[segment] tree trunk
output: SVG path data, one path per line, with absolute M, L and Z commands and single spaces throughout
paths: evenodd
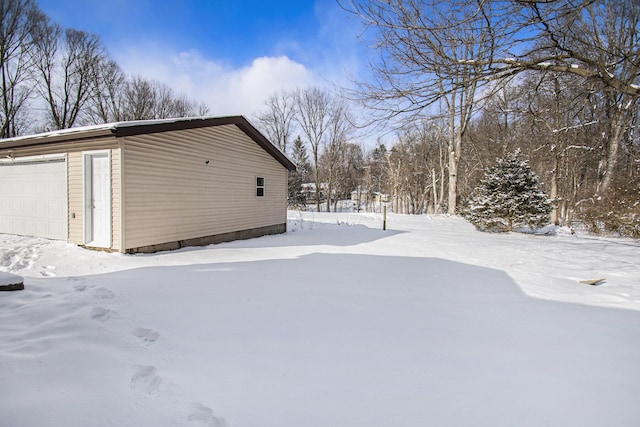
M 610 188 L 613 181 L 615 169 L 616 169 L 619 146 L 622 138 L 622 133 L 625 126 L 624 112 L 614 108 L 615 116 L 612 120 L 611 127 L 608 137 L 608 148 L 605 161 L 606 165 L 605 169 L 599 190 L 602 193 L 606 193 Z
M 553 206 L 550 219 L 552 224 L 559 225 L 558 206 L 557 198 L 558 196 L 558 162 L 557 153 L 554 153 L 554 165 L 551 178 L 551 182 L 550 197 L 552 200 Z
M 461 153 L 461 142 L 462 136 L 460 126 L 455 129 L 452 129 L 449 150 L 449 169 L 448 202 L 448 214 L 455 215 L 457 210 L 456 208 L 457 200 L 457 173 L 460 155 Z M 455 126 L 452 122 L 451 127 Z
M 318 167 L 318 150 L 316 146 L 313 153 L 315 166 L 315 174 L 314 176 L 316 189 L 315 187 L 316 193 L 315 191 L 316 199 L 316 204 L 317 212 L 320 212 L 320 181 Z

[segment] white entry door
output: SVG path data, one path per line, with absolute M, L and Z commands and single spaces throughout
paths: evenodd
M 85 244 L 94 247 L 110 247 L 111 243 L 111 184 L 110 163 L 108 153 L 91 153 L 85 155 Z

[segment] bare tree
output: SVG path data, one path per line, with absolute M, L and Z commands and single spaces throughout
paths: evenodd
M 126 83 L 124 90 L 124 120 L 146 120 L 155 118 L 156 94 L 152 82 L 140 76 L 135 76 Z
M 567 179 L 570 174 L 567 169 L 571 160 L 570 151 L 581 150 L 594 151 L 598 138 L 591 138 L 578 144 L 578 139 L 582 133 L 578 130 L 582 127 L 593 130 L 596 121 L 585 122 L 581 113 L 589 101 L 588 92 L 581 88 L 573 75 L 549 72 L 534 82 L 525 82 L 525 93 L 528 97 L 528 108 L 524 120 L 531 126 L 536 138 L 531 142 L 532 148 L 530 158 L 538 158 L 540 176 L 548 179 L 547 190 L 550 197 L 554 204 L 551 216 L 551 223 L 560 224 L 561 220 L 560 216 L 562 212 L 566 212 L 566 203 L 572 203 Z
M 390 151 L 388 165 L 392 183 L 394 210 L 407 213 L 420 214 L 427 212 L 434 213 L 439 213 L 441 208 L 446 174 L 446 140 L 443 136 L 442 128 L 438 128 L 438 123 L 426 120 L 403 130 L 398 139 Z
M 363 82 L 360 86 L 360 92 L 369 106 L 387 119 L 406 115 L 413 121 L 421 115 L 434 113 L 429 109 L 437 102 L 448 122 L 448 213 L 456 213 L 458 168 L 464 139 L 478 99 L 478 91 L 484 72 L 491 60 L 495 46 L 504 35 L 499 31 L 498 24 L 491 19 L 491 7 L 481 0 L 444 2 L 432 0 L 398 0 L 378 1 L 353 1 L 349 9 L 363 20 L 375 33 L 376 42 L 375 46 L 380 58 L 372 63 L 373 83 Z
M 335 181 L 334 192 L 336 196 L 334 200 L 334 211 L 336 211 L 336 207 L 337 200 L 347 200 L 351 198 L 351 192 L 355 190 L 357 192 L 363 174 L 364 164 L 364 157 L 362 147 L 355 143 L 346 142 L 342 147 L 335 169 L 336 180 Z M 357 197 L 359 204 L 361 198 Z
M 152 116 L 158 119 L 163 119 L 175 117 L 174 107 L 175 105 L 175 96 L 173 90 L 166 84 L 154 81 L 152 84 L 152 89 L 154 93 L 154 100 Z
M 528 52 L 529 66 L 539 70 L 560 72 L 580 76 L 589 86 L 602 87 L 600 91 L 607 101 L 608 112 L 605 166 L 602 171 L 599 192 L 607 192 L 615 177 L 619 151 L 625 130 L 629 126 L 640 95 L 640 3 L 633 1 L 614 0 L 610 1 L 588 1 L 584 0 L 575 5 L 567 1 L 547 5 L 534 3 L 526 7 L 527 17 L 534 21 L 542 37 L 535 50 Z M 521 66 L 528 66 L 526 60 Z
M 0 137 L 18 136 L 23 126 L 38 131 L 67 128 L 82 124 L 93 124 L 117 121 L 206 115 L 210 109 L 204 104 L 191 101 L 181 94 L 177 94 L 168 85 L 138 77 L 128 79 L 114 61 L 109 58 L 97 35 L 74 29 L 63 29 L 40 11 L 34 0 L 0 0 L 0 73 L 2 80 L 0 90 Z
M 424 190 L 425 196 L 430 200 L 425 200 L 428 212 L 437 214 L 441 212 L 445 192 L 445 188 L 447 165 L 447 156 L 446 152 L 447 148 L 446 125 L 442 120 L 424 120 L 416 129 L 416 138 L 419 145 L 415 151 L 417 157 L 416 164 L 420 166 L 419 173 L 426 186 Z
M 339 170 L 342 156 L 350 134 L 354 127 L 351 116 L 345 101 L 341 99 L 334 98 L 329 108 L 329 113 L 326 144 L 324 154 L 324 160 L 327 195 L 327 211 L 330 211 L 330 206 L 333 198 L 334 204 L 334 211 L 338 196 L 335 193 Z
M 87 104 L 86 121 L 91 124 L 107 123 L 120 121 L 124 120 L 124 102 L 123 97 L 126 85 L 126 77 L 115 61 L 104 58 L 93 69 L 91 90 L 90 97 Z
M 141 76 L 136 76 L 125 83 L 123 91 L 123 120 L 139 120 L 162 119 L 178 117 L 201 116 L 208 114 L 208 107 L 204 104 L 191 101 L 183 94 L 177 94 L 167 85 L 163 83 L 147 79 Z
M 494 1 L 488 0 L 441 2 L 426 0 L 363 0 L 351 2 L 348 9 L 362 18 L 363 22 L 374 29 L 378 38 L 375 47 L 381 54 L 381 60 L 373 64 L 377 77 L 374 84 L 362 84 L 372 106 L 386 110 L 388 115 L 422 111 L 435 97 L 446 102 L 450 114 L 457 99 L 458 114 L 450 116 L 455 136 L 450 146 L 450 205 L 455 191 L 456 159 L 459 153 L 456 137 L 465 135 L 465 120 L 469 115 L 463 100 L 478 96 L 478 85 L 511 77 L 526 71 L 548 72 L 571 75 L 581 78 L 585 87 L 593 88 L 607 98 L 608 120 L 605 163 L 600 178 L 599 192 L 607 191 L 615 177 L 618 156 L 625 130 L 629 127 L 640 96 L 640 2 L 620 0 L 532 0 Z M 433 80 L 443 83 L 439 91 L 434 88 Z M 397 101 L 395 105 L 389 105 L 389 100 Z
M 319 168 L 319 157 L 321 145 L 326 141 L 328 130 L 330 125 L 331 111 L 331 105 L 332 101 L 329 93 L 316 87 L 297 90 L 295 94 L 296 116 L 296 121 L 310 145 L 314 170 L 315 187 L 316 195 L 316 208 L 320 212 L 320 202 L 321 186 Z
M 511 16 L 508 29 L 510 36 L 504 42 L 500 50 L 501 56 L 492 58 L 492 66 L 487 69 L 487 73 L 493 76 L 516 73 L 527 70 L 550 71 L 575 75 L 591 82 L 597 82 L 612 89 L 616 94 L 623 94 L 635 98 L 640 97 L 640 87 L 637 82 L 640 65 L 640 52 L 637 48 L 640 41 L 640 4 L 634 1 L 618 0 L 559 0 L 555 1 L 525 1 L 495 2 L 502 14 Z
M 26 113 L 24 107 L 33 89 L 34 78 L 32 57 L 34 29 L 44 20 L 44 16 L 33 0 L 8 0 L 0 2 L 0 72 L 2 81 L 0 105 L 0 138 L 6 138 L 19 135 Z
M 292 135 L 292 126 L 295 120 L 296 108 L 295 93 L 288 91 L 280 91 L 270 96 L 266 102 L 267 110 L 258 116 L 258 120 L 262 128 L 271 141 L 277 145 L 283 153 L 287 153 L 288 145 Z
M 181 117 L 202 116 L 206 116 L 209 112 L 209 107 L 205 103 L 192 101 L 184 94 L 180 94 L 174 96 L 172 103 L 172 109 L 171 109 L 173 117 Z
M 42 26 L 37 43 L 37 48 L 35 52 L 40 79 L 38 90 L 47 105 L 47 113 L 49 125 L 54 129 L 63 129 L 73 127 L 80 115 L 90 95 L 95 67 L 99 65 L 105 53 L 98 36 L 74 29 L 68 29 L 63 32 L 58 25 L 50 22 Z

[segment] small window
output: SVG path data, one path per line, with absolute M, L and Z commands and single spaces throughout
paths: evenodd
M 256 177 L 256 196 L 259 197 L 264 197 L 265 189 L 265 181 L 264 177 Z

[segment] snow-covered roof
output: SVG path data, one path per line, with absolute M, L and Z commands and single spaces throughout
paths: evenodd
M 94 125 L 75 127 L 64 129 L 10 138 L 0 139 L 1 146 L 9 145 L 13 142 L 17 142 L 36 139 L 45 139 L 85 134 L 89 132 L 111 131 L 115 132 L 118 129 L 122 129 L 131 127 L 148 126 L 163 124 L 170 124 L 182 122 L 192 122 L 198 120 L 212 119 L 215 117 L 191 117 L 187 118 L 181 118 L 161 119 L 149 120 L 127 121 L 116 122 Z
M 227 125 L 235 125 L 289 170 L 295 170 L 295 164 L 277 147 L 273 144 L 263 135 L 243 116 L 232 116 L 218 117 L 205 116 L 201 117 L 193 117 L 149 120 L 127 121 L 71 128 L 36 134 L 4 139 L 0 139 L 0 150 L 7 150 L 13 148 L 73 141 L 105 136 L 121 137 L 172 131 Z

